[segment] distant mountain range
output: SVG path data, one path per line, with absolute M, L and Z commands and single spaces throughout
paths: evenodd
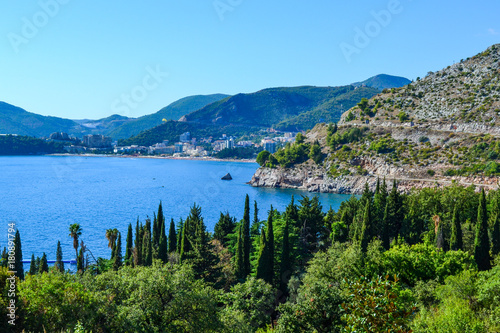
M 96 120 L 74 120 L 38 115 L 0 101 L 0 133 L 26 135 L 38 137 L 47 136 L 54 132 L 63 132 L 80 137 L 86 134 L 101 134 L 108 135 L 115 139 L 123 139 L 135 136 L 144 131 L 152 129 L 166 121 L 177 120 L 190 124 L 188 128 L 204 127 L 210 133 L 211 129 L 231 127 L 241 129 L 246 127 L 255 129 L 272 127 L 284 130 L 302 130 L 311 128 L 318 122 L 338 121 L 344 111 L 354 106 L 363 98 L 370 98 L 386 88 L 399 87 L 411 81 L 400 77 L 385 75 L 379 75 L 362 82 L 340 87 L 318 87 L 308 86 L 265 89 L 251 94 L 239 94 L 232 96 L 221 94 L 191 96 L 181 99 L 154 113 L 136 119 L 118 115 Z M 183 128 L 187 127 L 169 124 L 170 128 Z

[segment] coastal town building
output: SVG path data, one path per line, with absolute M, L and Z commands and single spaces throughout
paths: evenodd
M 83 145 L 89 148 L 111 148 L 112 146 L 112 141 L 111 137 L 109 137 L 102 135 L 85 135 L 83 138 Z

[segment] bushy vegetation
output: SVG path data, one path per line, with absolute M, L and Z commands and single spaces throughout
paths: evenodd
M 111 251 L 111 259 L 98 258 L 89 262 L 85 246 L 78 251 L 83 230 L 77 224 L 71 225 L 70 232 L 79 261 L 77 273 L 62 272 L 58 264 L 48 270 L 35 268 L 18 280 L 18 331 L 72 331 L 76 328 L 86 332 L 319 332 L 497 332 L 500 325 L 500 192 L 477 193 L 473 187 L 452 186 L 444 189 L 424 189 L 405 194 L 398 193 L 395 183 L 391 189 L 382 180 L 373 194 L 366 188 L 362 196 L 344 201 L 337 212 L 331 209 L 325 213 L 317 197 L 303 197 L 297 204 L 293 199 L 283 212 L 270 208 L 267 220 L 261 221 L 257 218 L 257 202 L 253 204 L 254 218 L 250 221 L 251 212 L 249 198 L 245 200 L 243 217 L 240 221 L 226 213 L 221 215 L 213 235 L 206 230 L 200 206 L 194 205 L 188 217 L 176 224 L 171 220 L 168 234 L 161 204 L 153 220 L 137 221 L 134 234 L 131 224 L 124 240 L 125 254 L 122 258 L 122 236 L 117 229 L 109 229 L 105 236 Z M 5 283 L 8 273 L 5 267 L 7 256 L 4 250 L 0 271 L 0 283 Z M 3 287 L 2 305 L 7 297 Z M 9 326 L 1 326 L 2 331 L 8 331 Z M 2 306 L 2 316 L 7 308 Z
M 2 135 L 0 138 L 0 155 L 30 155 L 39 154 L 62 153 L 64 152 L 64 144 L 57 142 L 44 140 L 27 136 Z

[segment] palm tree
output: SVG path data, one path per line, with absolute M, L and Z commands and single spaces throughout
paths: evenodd
M 75 249 L 76 254 L 76 258 L 78 258 L 78 248 L 79 242 L 78 244 L 79 237 L 82 233 L 82 229 L 78 223 L 73 223 L 75 224 L 70 225 L 69 230 L 70 234 L 68 235 L 73 238 L 73 245 Z
M 115 229 L 107 229 L 105 235 L 108 240 L 108 247 L 112 249 L 113 249 L 116 240 L 118 236 L 118 231 L 115 227 Z

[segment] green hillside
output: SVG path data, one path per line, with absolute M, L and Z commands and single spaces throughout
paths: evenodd
M 161 124 L 163 119 L 170 120 L 176 120 L 189 113 L 197 110 L 222 99 L 228 97 L 228 95 L 220 94 L 214 94 L 210 95 L 199 95 L 186 97 L 174 102 L 155 113 L 141 117 L 129 122 L 123 124 L 117 128 L 109 132 L 110 136 L 116 139 L 124 139 L 138 134 L 142 131 L 152 128 Z
M 70 134 L 79 135 L 82 130 L 81 126 L 72 120 L 54 117 L 44 116 L 28 112 L 23 109 L 4 102 L 0 102 L 0 134 L 14 134 L 31 136 L 36 137 L 47 136 L 54 132 L 66 132 Z

